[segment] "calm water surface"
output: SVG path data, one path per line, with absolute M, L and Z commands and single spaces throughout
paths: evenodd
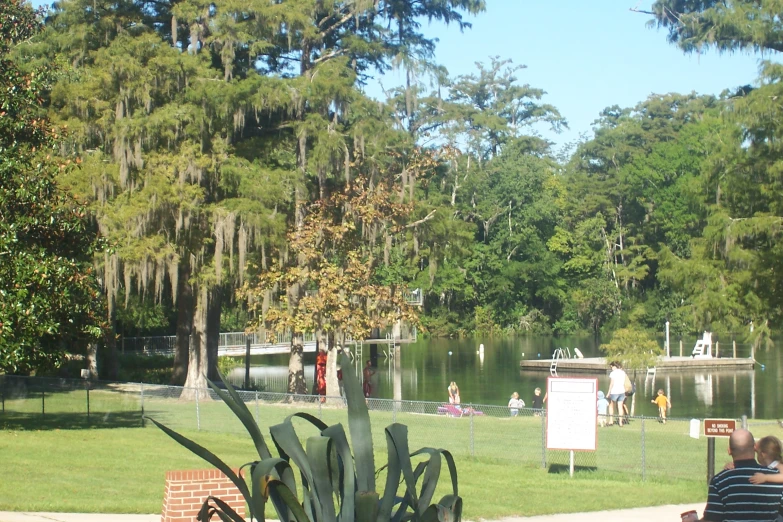
M 603 355 L 598 350 L 599 341 L 594 338 L 519 337 L 498 339 L 423 339 L 414 344 L 403 345 L 400 352 L 401 394 L 403 400 L 447 401 L 446 389 L 450 381 L 456 381 L 459 386 L 463 403 L 506 405 L 512 392 L 517 391 L 529 405 L 536 387 L 545 388 L 548 372 L 522 371 L 518 367 L 521 359 L 550 359 L 553 350 L 559 347 L 578 347 L 586 357 Z M 783 417 L 783 355 L 779 341 L 776 346 L 758 350 L 754 356 L 758 362 L 755 370 L 741 371 L 658 373 L 654 381 L 641 373 L 636 376 L 637 390 L 636 415 L 657 416 L 657 408 L 650 402 L 658 388 L 664 388 L 674 405 L 669 416 L 684 418 L 724 417 L 735 418 L 746 415 L 751 418 L 777 419 Z M 383 352 L 389 348 L 380 345 L 378 363 L 373 396 L 393 399 L 394 383 L 394 364 Z M 287 356 L 263 356 L 252 358 L 253 372 L 286 373 Z M 312 378 L 314 354 L 305 354 L 309 383 Z M 608 375 L 588 374 L 599 379 L 599 389 L 607 391 Z M 739 345 L 738 356 L 749 357 L 749 347 Z M 690 353 L 694 341 L 684 341 L 684 353 Z M 679 355 L 679 344 L 672 341 L 672 355 Z M 732 346 L 721 343 L 721 352 L 727 355 Z M 363 348 L 363 360 L 369 359 L 369 345 Z M 480 342 L 485 346 L 483 357 L 478 351 Z M 560 376 L 578 376 L 571 372 Z

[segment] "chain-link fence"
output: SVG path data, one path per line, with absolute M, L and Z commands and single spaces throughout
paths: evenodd
M 178 431 L 207 431 L 244 434 L 244 427 L 212 391 L 157 385 L 0 376 L 0 425 L 5 429 L 113 427 L 143 427 L 145 414 Z M 470 457 L 490 462 L 512 462 L 516 465 L 547 468 L 553 472 L 568 469 L 569 452 L 546 450 L 546 412 L 523 408 L 513 417 L 507 407 L 489 405 L 464 405 L 460 408 L 435 402 L 368 399 L 376 450 L 386 446 L 384 428 L 395 421 L 407 425 L 410 448 L 437 447 L 448 449 L 457 456 Z M 689 436 L 690 419 L 669 419 L 664 425 L 655 418 L 631 417 L 626 425 L 598 428 L 598 450 L 593 452 L 576 452 L 576 468 L 648 479 L 706 479 L 707 447 L 705 438 L 694 439 Z M 239 391 L 263 433 L 296 411 L 307 411 L 329 424 L 347 423 L 347 411 L 343 397 L 297 396 L 283 393 Z M 758 428 L 760 436 L 775 427 L 751 421 L 750 429 Z M 717 439 L 716 455 L 725 455 L 725 439 Z M 302 437 L 314 435 L 302 424 Z

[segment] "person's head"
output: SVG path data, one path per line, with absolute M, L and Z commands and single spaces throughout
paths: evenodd
M 781 442 L 776 436 L 765 436 L 756 443 L 756 449 L 758 462 L 762 465 L 767 466 L 773 462 L 781 460 Z
M 534 391 L 535 395 L 540 395 L 541 391 L 541 389 L 540 387 L 536 387 Z
M 605 399 L 605 395 L 604 392 L 599 390 L 597 393 L 597 398 L 600 400 Z
M 451 381 L 449 387 L 453 389 L 456 389 L 457 387 L 457 385 L 455 381 Z
M 751 432 L 744 429 L 737 429 L 732 432 L 729 439 L 729 446 L 728 451 L 734 461 L 739 460 L 755 459 L 755 441 Z
M 513 392 L 511 398 L 514 399 L 518 399 L 519 397 L 519 396 L 518 392 Z
M 659 389 L 657 393 L 659 395 L 664 395 L 664 393 L 663 389 Z
M 368 368 L 372 367 L 371 366 L 371 362 L 372 361 L 368 360 L 367 359 L 365 367 Z

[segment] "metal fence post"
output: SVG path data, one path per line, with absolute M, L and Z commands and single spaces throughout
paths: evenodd
M 392 419 L 393 423 L 396 423 L 397 411 L 399 404 L 396 400 L 392 402 Z
M 473 411 L 474 413 L 473 407 L 469 405 L 470 411 L 470 453 L 471 457 L 475 457 L 474 446 L 474 416 Z
M 89 422 L 90 416 L 90 383 L 86 381 L 85 385 L 86 391 L 86 396 L 87 416 Z
M 42 401 L 42 416 L 46 415 L 45 414 L 45 388 L 42 387 L 41 391 Z
M 646 452 L 645 429 L 645 421 L 644 417 L 641 417 L 641 456 L 642 476 L 642 480 L 645 481 L 646 479 Z
M 321 419 L 322 419 L 322 403 L 320 399 L 318 399 L 318 418 Z
M 0 380 L 2 380 L 2 386 L 0 386 L 0 396 L 2 400 L 2 412 L 5 413 L 5 392 L 6 380 L 5 376 L 1 376 Z
M 748 428 L 747 415 L 742 415 L 741 418 L 741 428 L 747 430 Z
M 258 391 L 255 391 L 255 402 L 256 418 L 256 422 L 258 426 L 260 423 L 260 418 L 259 399 L 259 395 Z
M 144 394 L 144 382 L 140 383 L 140 389 L 141 389 L 140 393 L 141 397 L 140 396 L 141 402 L 141 423 L 142 427 L 145 427 L 145 421 L 144 414 L 145 416 Z
M 545 410 L 542 409 L 540 414 L 541 420 L 541 462 L 542 468 L 546 468 L 546 431 Z
M 200 431 L 200 420 L 199 403 L 199 399 L 200 389 L 196 387 L 195 399 L 196 413 L 197 427 L 197 431 Z

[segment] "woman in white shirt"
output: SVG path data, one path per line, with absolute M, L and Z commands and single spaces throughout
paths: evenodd
M 626 375 L 619 362 L 615 361 L 610 363 L 611 371 L 609 375 L 610 381 L 609 390 L 606 394 L 609 400 L 609 416 L 612 420 L 615 405 L 617 407 L 619 427 L 623 427 L 623 403 L 625 399 L 625 383 Z

